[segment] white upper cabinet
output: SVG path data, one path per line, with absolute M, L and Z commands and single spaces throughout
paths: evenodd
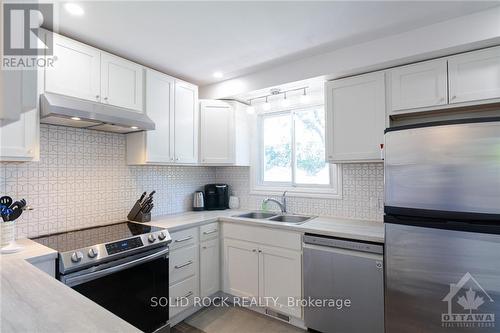
M 200 156 L 201 162 L 209 164 L 230 164 L 234 163 L 235 157 L 234 143 L 235 130 L 234 125 L 235 117 L 235 113 L 231 106 L 223 101 L 210 100 L 200 101 Z
M 155 130 L 132 133 L 127 135 L 127 160 L 129 164 L 155 164 L 172 163 L 174 160 L 174 150 L 172 138 L 173 133 L 172 122 L 174 103 L 174 87 L 175 79 L 167 75 L 151 70 L 146 70 L 146 91 L 145 108 L 147 116 L 155 123 Z
M 147 158 L 148 162 L 160 162 L 164 163 L 173 161 L 174 157 L 172 138 L 172 129 L 171 116 L 174 106 L 174 89 L 175 79 L 171 77 L 154 71 L 148 70 L 147 74 L 146 89 L 146 109 L 147 115 L 155 122 L 155 130 L 144 132 L 147 137 L 146 144 Z
M 142 112 L 143 108 L 143 67 L 139 65 L 118 57 L 105 53 L 101 53 L 101 84 L 102 102 L 116 106 L 131 109 Z
M 175 163 L 198 163 L 198 122 L 199 118 L 198 105 L 198 87 L 183 81 L 176 80 L 175 84 L 174 95 L 174 141 Z
M 500 47 L 495 47 L 487 49 L 471 52 L 450 57 L 448 61 L 449 79 L 449 87 L 450 103 L 454 103 L 469 102 L 481 100 L 496 99 L 500 98 Z
M 127 134 L 127 163 L 132 165 L 149 164 L 171 164 L 175 163 L 194 164 L 198 162 L 198 133 L 199 129 L 198 122 L 198 87 L 178 80 L 164 74 L 151 70 L 146 71 L 146 113 L 155 123 L 155 130 L 150 131 Z
M 217 165 L 225 165 L 250 166 L 250 149 L 249 126 L 248 115 L 243 104 L 235 101 L 202 100 L 200 103 L 200 159 L 202 164 Z
M 405 110 L 417 108 L 437 106 L 447 104 L 447 64 L 446 59 L 440 59 L 407 66 L 399 67 L 389 71 L 391 111 L 394 113 L 401 110 Z
M 101 52 L 94 48 L 53 33 L 53 39 L 54 55 L 56 59 L 52 68 L 46 66 L 45 75 L 45 91 L 78 98 L 93 101 L 100 101 L 100 62 Z
M 54 67 L 45 69 L 45 91 L 82 99 L 104 103 L 137 111 L 143 112 L 143 92 L 144 88 L 143 75 L 143 67 L 127 60 L 101 51 L 92 47 L 53 33 L 55 62 Z
M 4 125 L 0 120 L 0 161 L 30 161 L 38 159 L 39 147 L 39 118 L 37 109 L 34 109 L 20 114 L 20 120 Z
M 0 120 L 0 161 L 35 161 L 39 159 L 40 142 L 39 131 L 40 124 L 37 99 L 40 87 L 42 86 L 43 75 L 38 75 L 37 71 L 27 70 L 20 71 L 5 71 L 4 83 L 7 84 L 3 92 L 8 96 L 6 105 L 18 114 L 19 119 L 15 120 Z
M 385 115 L 385 77 L 383 71 L 359 76 L 327 82 L 325 91 L 326 95 L 327 150 L 327 162 L 336 163 L 358 161 L 362 162 L 377 161 L 381 160 L 380 144 L 384 143 Z

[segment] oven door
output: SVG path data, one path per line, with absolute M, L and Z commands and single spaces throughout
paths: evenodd
M 168 291 L 168 273 L 169 269 L 168 258 L 168 247 L 161 248 L 142 253 L 73 273 L 60 277 L 61 281 L 80 293 L 136 327 L 145 332 L 169 332 Z

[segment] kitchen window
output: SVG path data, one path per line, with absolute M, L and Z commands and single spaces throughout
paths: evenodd
M 340 197 L 340 176 L 339 167 L 325 162 L 325 112 L 323 104 L 298 109 L 267 113 L 258 116 L 258 124 L 259 142 L 257 164 L 254 187 L 254 191 L 260 191 L 270 194 L 286 190 L 292 195 L 303 196 Z

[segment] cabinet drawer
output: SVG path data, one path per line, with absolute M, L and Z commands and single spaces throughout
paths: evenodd
M 171 252 L 169 259 L 169 279 L 171 285 L 186 278 L 196 274 L 197 258 L 196 253 L 197 247 L 194 245 L 188 247 L 184 247 Z
M 192 229 L 183 230 L 172 233 L 171 234 L 172 241 L 170 247 L 171 250 L 185 246 L 191 245 L 196 243 L 198 238 L 197 239 L 198 233 L 198 228 L 190 228 Z
M 198 284 L 196 276 L 195 276 L 174 285 L 169 288 L 170 298 L 171 301 L 169 309 L 169 317 L 172 318 L 179 313 L 193 305 L 194 297 L 198 295 Z
M 301 237 L 300 233 L 288 231 L 271 229 L 272 228 L 260 227 L 256 227 L 244 225 L 239 225 L 235 223 L 224 223 L 223 228 L 223 233 L 224 237 L 259 243 L 272 246 L 286 248 L 294 250 L 301 250 Z
M 216 222 L 215 223 L 211 223 L 200 227 L 200 241 L 204 241 L 210 239 L 212 239 L 218 237 L 219 233 L 219 224 L 220 223 Z

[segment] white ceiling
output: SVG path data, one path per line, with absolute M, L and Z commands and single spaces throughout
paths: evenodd
M 213 72 L 220 69 L 225 75 L 223 80 L 261 70 L 283 61 L 288 61 L 395 34 L 438 22 L 490 8 L 499 5 L 498 1 L 485 2 L 471 1 L 433 1 L 397 2 L 392 1 L 318 2 L 305 1 L 299 2 L 197 2 L 93 1 L 78 3 L 85 9 L 85 15 L 78 17 L 69 15 L 63 8 L 59 9 L 59 31 L 65 35 L 156 69 L 201 85 L 212 83 L 221 80 L 213 78 Z

